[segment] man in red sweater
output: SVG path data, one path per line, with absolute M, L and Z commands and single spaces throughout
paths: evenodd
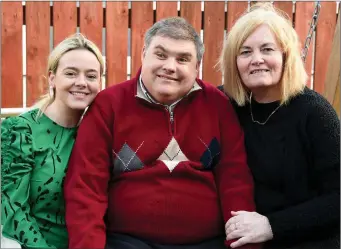
M 253 181 L 246 162 L 243 134 L 228 98 L 215 87 L 196 78 L 204 50 L 203 43 L 193 27 L 181 18 L 175 17 L 162 20 L 154 24 L 146 33 L 142 56 L 142 66 L 135 78 L 108 88 L 100 92 L 86 114 L 79 128 L 65 181 L 66 221 L 69 234 L 69 248 L 146 249 L 156 248 L 171 249 L 207 249 L 228 247 L 231 241 L 225 241 L 224 224 L 231 216 L 231 211 L 238 210 L 254 211 L 255 207 L 253 199 Z M 258 245 L 247 245 L 242 248 L 253 248 Z

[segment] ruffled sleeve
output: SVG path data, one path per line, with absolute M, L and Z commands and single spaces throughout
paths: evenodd
M 30 180 L 32 171 L 34 167 L 34 155 L 32 147 L 32 135 L 31 124 L 22 117 L 11 117 L 3 121 L 1 125 L 1 155 L 2 199 L 1 212 L 3 231 L 3 236 L 17 241 L 26 248 L 55 248 L 48 244 L 40 231 L 35 219 L 31 214 L 30 199 Z

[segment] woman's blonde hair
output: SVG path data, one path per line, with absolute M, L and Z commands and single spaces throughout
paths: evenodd
M 100 77 L 102 78 L 104 74 L 105 70 L 105 61 L 98 47 L 93 42 L 88 39 L 81 33 L 77 33 L 68 37 L 61 42 L 53 49 L 48 58 L 46 76 L 45 76 L 47 80 L 50 72 L 56 74 L 59 64 L 61 57 L 66 53 L 73 50 L 80 49 L 85 49 L 93 53 L 96 57 L 100 64 Z M 42 96 L 38 102 L 34 104 L 33 108 L 38 108 L 39 110 L 37 114 L 36 118 L 39 118 L 50 104 L 54 101 L 56 93 L 54 88 L 53 90 L 53 94 L 48 93 Z
M 249 12 L 244 13 L 236 22 L 228 33 L 227 38 L 224 42 L 223 50 L 220 56 L 218 64 L 223 74 L 225 92 L 240 106 L 242 106 L 249 101 L 249 91 L 242 82 L 237 67 L 237 57 L 241 47 L 247 38 L 261 25 L 267 25 L 274 35 L 280 47 L 283 54 L 283 68 L 281 80 L 279 82 L 281 90 L 281 104 L 287 103 L 290 98 L 302 92 L 305 86 L 308 77 L 306 73 L 300 51 L 300 42 L 298 36 L 286 14 L 273 6 L 271 3 L 257 3 L 251 7 Z

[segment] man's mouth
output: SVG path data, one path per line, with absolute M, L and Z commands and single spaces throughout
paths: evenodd
M 177 81 L 177 79 L 169 76 L 162 75 L 158 75 L 156 76 L 162 79 L 168 80 Z

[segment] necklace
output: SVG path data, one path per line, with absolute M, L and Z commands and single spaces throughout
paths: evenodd
M 252 122 L 256 123 L 260 125 L 265 125 L 273 114 L 279 109 L 281 105 L 278 106 L 268 117 L 264 122 L 260 122 L 254 119 L 252 109 L 252 91 L 250 94 L 250 100 L 249 98 L 250 104 L 250 111 Z

